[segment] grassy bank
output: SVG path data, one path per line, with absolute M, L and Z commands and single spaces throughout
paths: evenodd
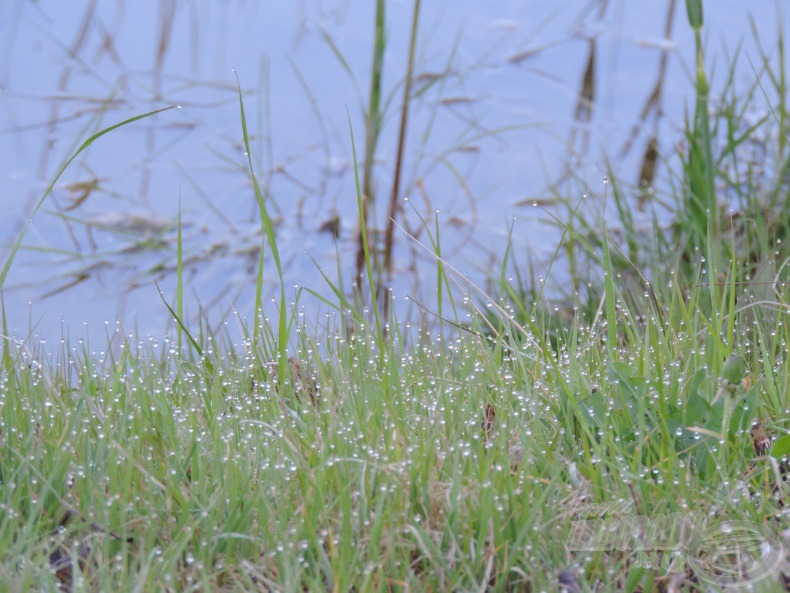
M 174 341 L 64 346 L 58 359 L 45 358 L 31 345 L 5 347 L 2 398 L 0 576 L 10 591 L 54 590 L 59 583 L 75 591 L 140 590 L 357 590 L 554 590 L 563 578 L 615 588 L 655 590 L 672 582 L 691 591 L 699 576 L 648 568 L 662 559 L 651 551 L 655 540 L 629 539 L 625 550 L 569 551 L 566 546 L 573 521 L 599 517 L 660 516 L 697 511 L 707 526 L 726 520 L 747 520 L 778 533 L 787 528 L 782 461 L 788 447 L 786 413 L 790 391 L 786 284 L 773 299 L 749 304 L 742 287 L 727 280 L 717 288 L 661 284 L 643 295 L 641 312 L 628 307 L 616 283 L 598 320 L 576 319 L 550 341 L 545 320 L 537 317 L 524 327 L 507 320 L 493 331 L 474 313 L 467 332 L 428 333 L 394 324 L 385 343 L 367 328 L 337 317 L 326 334 L 303 329 L 298 372 L 288 364 L 285 376 L 246 349 L 204 337 L 202 357 L 178 354 Z M 732 390 L 723 389 L 723 362 L 734 352 L 746 359 L 745 381 L 732 377 Z
M 755 591 L 783 590 L 786 563 L 788 419 L 790 392 L 790 298 L 788 101 L 783 64 L 762 71 L 750 95 L 711 103 L 701 45 L 684 150 L 667 156 L 665 214 L 637 224 L 635 206 L 614 169 L 599 197 L 617 215 L 600 222 L 571 200 L 567 215 L 552 213 L 566 234 L 556 253 L 570 268 L 568 295 L 550 301 L 539 282 L 510 283 L 509 254 L 504 254 L 496 297 L 469 285 L 441 258 L 439 229 L 425 225 L 436 260 L 438 300 L 429 307 L 445 321 L 425 326 L 398 320 L 390 307 L 378 307 L 382 294 L 367 241 L 364 168 L 358 184 L 361 267 L 371 311 L 331 283 L 336 298 L 322 327 L 303 324 L 282 286 L 276 315 L 261 302 L 264 254 L 280 269 L 276 238 L 255 173 L 241 104 L 244 139 L 263 229 L 256 315 L 243 345 L 184 320 L 181 250 L 176 297 L 162 296 L 178 328 L 167 338 L 142 340 L 114 327 L 103 344 L 64 341 L 53 355 L 47 345 L 4 339 L 0 404 L 0 579 L 4 590 L 131 591 L 716 591 L 730 582 L 751 583 Z M 744 113 L 757 92 L 768 96 L 771 109 L 757 125 L 744 125 Z M 699 33 L 702 19 L 689 1 L 689 23 Z M 723 544 L 742 543 L 739 557 Z M 14 258 L 10 257 L 1 273 L 0 288 Z

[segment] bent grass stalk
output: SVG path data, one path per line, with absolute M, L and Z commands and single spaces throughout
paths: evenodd
M 89 137 L 79 147 L 66 161 L 59 169 L 25 221 L 23 226 L 9 253 L 6 258 L 0 273 L 0 291 L 3 286 L 18 251 L 26 234 L 30 224 L 59 179 L 73 161 L 101 137 L 113 131 L 138 121 L 172 109 L 178 106 L 170 106 L 135 116 L 105 128 Z

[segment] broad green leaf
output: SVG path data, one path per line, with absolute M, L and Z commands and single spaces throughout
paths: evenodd
M 773 442 L 770 451 L 771 456 L 778 459 L 782 459 L 790 456 L 790 435 L 784 435 Z

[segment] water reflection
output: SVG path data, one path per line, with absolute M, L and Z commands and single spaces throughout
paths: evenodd
M 357 209 L 347 112 L 358 142 L 358 159 L 363 160 L 375 3 L 356 1 L 251 2 L 247 1 L 37 2 L 14 0 L 0 7 L 0 130 L 4 243 L 7 248 L 62 161 L 90 131 L 168 104 L 183 106 L 105 137 L 68 170 L 35 219 L 3 292 L 10 326 L 23 336 L 30 326 L 47 335 L 60 333 L 60 316 L 72 327 L 84 319 L 102 335 L 102 320 L 118 316 L 144 332 L 161 333 L 168 312 L 159 304 L 153 279 L 168 293 L 174 285 L 176 231 L 180 205 L 192 312 L 210 305 L 216 322 L 235 307 L 250 316 L 261 235 L 241 137 L 234 67 L 244 88 L 255 166 L 269 200 L 289 285 L 303 285 L 331 296 L 316 267 L 351 290 L 357 249 Z M 432 307 L 433 259 L 406 234 L 429 243 L 421 218 L 430 224 L 439 212 L 443 255 L 478 280 L 484 278 L 512 236 L 516 264 L 526 265 L 529 251 L 539 268 L 554 249 L 558 231 L 535 204 L 550 207 L 557 195 L 580 195 L 586 183 L 596 190 L 605 172 L 602 155 L 616 158 L 618 172 L 635 185 L 634 196 L 647 201 L 661 165 L 659 152 L 670 153 L 691 94 L 687 68 L 692 46 L 684 11 L 674 0 L 639 4 L 623 0 L 553 3 L 508 1 L 491 4 L 457 0 L 424 4 L 416 49 L 411 109 L 399 193 L 401 199 L 393 260 L 397 297 L 408 293 Z M 378 246 L 389 215 L 386 196 L 393 183 L 412 5 L 404 1 L 388 2 L 384 59 L 381 134 L 367 184 L 381 198 L 370 206 L 371 236 Z M 711 51 L 743 39 L 745 54 L 754 50 L 745 16 L 752 14 L 757 23 L 775 23 L 775 5 L 724 0 L 706 5 Z M 277 275 L 267 257 L 266 288 L 273 294 Z

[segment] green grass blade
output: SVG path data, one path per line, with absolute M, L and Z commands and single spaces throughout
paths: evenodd
M 183 246 L 182 227 L 181 204 L 181 198 L 179 194 L 177 230 L 176 261 L 177 273 L 176 304 L 178 317 L 183 320 Z M 182 330 L 180 324 L 177 328 L 177 346 L 180 353 L 182 346 Z
M 4 300 L 1 291 L 0 294 L 0 308 L 2 312 L 2 326 L 3 334 L 2 338 L 3 344 L 3 356 L 2 354 L 3 367 L 8 377 L 12 377 L 13 365 L 13 360 L 11 354 L 11 336 L 9 335 Z
M 268 212 L 266 201 L 263 195 L 254 169 L 250 145 L 242 92 L 238 75 L 236 75 L 243 137 L 246 155 L 251 178 L 253 183 L 255 194 L 266 239 L 272 254 L 280 283 L 280 299 L 278 333 L 278 350 L 281 356 L 281 363 L 285 364 L 288 338 L 286 317 L 287 311 L 283 272 L 280 255 L 275 236 L 273 223 Z M 263 262 L 263 250 L 262 248 L 258 272 L 256 293 L 254 334 L 257 338 L 258 316 L 262 314 L 262 284 Z M 257 349 L 257 341 L 252 347 Z
M 359 175 L 359 169 L 356 154 L 356 148 L 353 130 L 350 115 L 347 109 L 347 115 L 352 148 L 353 162 L 359 215 L 360 225 L 360 232 L 364 256 L 364 261 L 368 278 L 368 283 L 375 319 L 378 341 L 379 345 L 383 346 L 384 341 L 379 311 L 376 301 L 376 291 L 367 232 L 367 227 L 365 223 L 363 196 Z M 380 349 L 383 356 L 384 349 Z
M 200 344 L 191 334 L 185 325 L 182 319 L 174 309 L 170 305 L 165 298 L 163 293 L 156 281 L 153 281 L 161 298 L 165 306 L 173 317 L 177 324 L 183 331 L 192 345 L 198 355 L 202 360 L 203 364 L 207 371 L 211 374 L 213 370 L 213 365 L 205 355 L 204 351 Z

